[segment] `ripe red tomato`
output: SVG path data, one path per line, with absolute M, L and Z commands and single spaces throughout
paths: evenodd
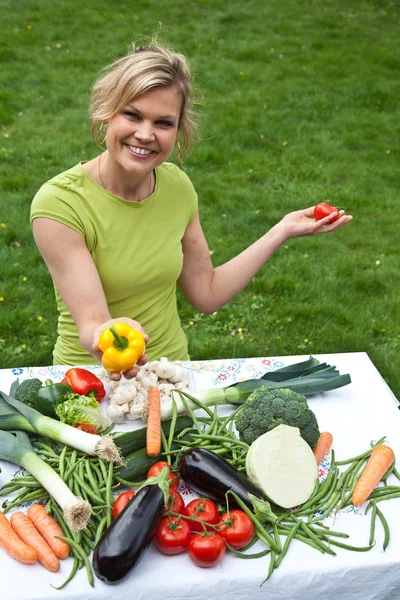
M 217 533 L 209 532 L 206 534 L 194 534 L 190 540 L 188 547 L 188 554 L 193 563 L 201 567 L 212 567 L 219 563 L 222 560 L 226 553 L 226 545 L 222 536 Z
M 169 511 L 181 514 L 183 514 L 184 509 L 185 505 L 184 501 L 182 497 L 176 489 L 170 488 L 169 491 L 169 498 L 167 503 L 164 508 L 164 513 Z
M 314 217 L 316 221 L 320 220 L 332 214 L 333 213 L 337 213 L 336 217 L 332 218 L 333 219 L 329 222 L 331 223 L 335 222 L 339 217 L 338 209 L 330 204 L 328 203 L 320 203 L 315 206 L 314 211 Z
M 95 427 L 89 424 L 79 424 L 74 427 L 80 430 L 91 434 L 98 435 L 98 432 Z
M 203 532 L 204 528 L 201 523 L 202 522 L 213 524 L 218 523 L 219 519 L 218 509 L 215 503 L 208 499 L 194 499 L 184 508 L 184 515 L 195 518 L 198 521 L 189 521 L 189 525 L 192 531 L 198 531 Z
M 112 514 L 112 518 L 115 519 L 120 513 L 123 509 L 135 495 L 135 491 L 134 490 L 130 490 L 120 494 L 116 499 L 113 505 Z
M 232 510 L 228 513 L 224 513 L 221 517 L 218 526 L 218 532 L 232 548 L 237 549 L 245 547 L 252 539 L 255 533 L 255 529 L 252 520 L 244 511 L 238 510 Z
M 158 476 L 165 467 L 171 467 L 166 461 L 158 461 L 150 467 L 147 473 L 147 478 L 154 476 Z M 176 489 L 179 485 L 179 479 L 177 475 L 171 472 L 168 476 L 167 480 L 171 480 L 170 489 L 174 488 Z
M 157 528 L 154 540 L 157 547 L 161 552 L 167 555 L 172 555 L 179 554 L 187 550 L 187 548 L 192 535 L 187 521 L 183 518 L 173 516 L 162 518 Z

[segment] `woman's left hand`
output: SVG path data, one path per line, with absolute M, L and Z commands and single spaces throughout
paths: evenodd
M 316 235 L 322 233 L 327 233 L 332 232 L 344 226 L 352 220 L 352 215 L 345 215 L 345 211 L 341 210 L 319 220 L 318 221 L 313 218 L 314 206 L 305 209 L 292 212 L 286 215 L 279 224 L 284 230 L 286 239 L 297 237 Z M 339 218 L 336 217 L 339 213 Z

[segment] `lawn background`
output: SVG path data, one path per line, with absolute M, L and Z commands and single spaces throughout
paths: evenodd
M 294 1 L 182 0 L 94 1 L 2 0 L 0 98 L 0 332 L 1 368 L 51 364 L 57 317 L 50 276 L 33 242 L 29 224 L 30 201 L 41 184 L 54 175 L 99 153 L 90 136 L 87 108 L 90 87 L 99 69 L 127 51 L 130 41 L 159 30 L 160 39 L 188 56 L 194 70 L 202 117 L 202 139 L 184 166 L 198 191 L 202 221 L 215 266 L 224 262 L 264 233 L 287 212 L 328 200 L 352 213 L 355 221 L 333 235 L 291 240 L 280 249 L 240 296 L 213 315 L 199 315 L 179 293 L 179 307 L 192 359 L 366 351 L 397 397 L 400 398 L 399 253 L 399 42 L 400 6 L 396 2 L 355 0 Z

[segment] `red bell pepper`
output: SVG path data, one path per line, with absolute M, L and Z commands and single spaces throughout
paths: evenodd
M 62 382 L 68 384 L 72 389 L 74 393 L 85 396 L 94 397 L 99 402 L 105 397 L 106 393 L 103 383 L 94 373 L 82 368 L 71 368 L 66 372 Z

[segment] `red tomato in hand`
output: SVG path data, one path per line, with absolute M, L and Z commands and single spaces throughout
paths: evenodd
M 158 476 L 165 467 L 171 468 L 167 461 L 158 461 L 150 467 L 147 473 L 147 478 L 154 476 Z M 172 480 L 171 481 L 170 488 L 174 488 L 176 489 L 179 485 L 179 479 L 177 475 L 171 472 L 168 476 L 168 481 Z
M 183 514 L 184 509 L 185 505 L 184 501 L 182 497 L 176 489 L 170 488 L 169 491 L 169 496 L 168 503 L 164 507 L 164 512 L 173 512 Z
M 187 548 L 192 535 L 187 521 L 183 518 L 173 516 L 162 518 L 157 528 L 154 539 L 157 548 L 163 553 L 167 555 L 172 555 L 179 554 L 187 550 Z
M 222 536 L 217 533 L 209 532 L 206 534 L 194 534 L 191 539 L 188 546 L 188 553 L 193 563 L 201 567 L 212 567 L 219 563 L 222 560 L 226 553 L 226 545 Z
M 112 518 L 115 519 L 120 513 L 123 509 L 135 495 L 135 491 L 134 490 L 130 490 L 120 494 L 116 499 L 113 505 L 112 514 Z
M 218 508 L 214 502 L 208 499 L 194 499 L 184 508 L 184 515 L 195 519 L 198 521 L 189 521 L 189 525 L 192 531 L 198 531 L 203 532 L 204 528 L 201 523 L 203 522 L 211 524 L 216 524 L 219 520 Z
M 314 217 L 316 221 L 318 221 L 334 213 L 338 213 L 336 215 L 330 222 L 331 223 L 335 222 L 339 217 L 338 209 L 328 203 L 320 203 L 315 206 L 314 211 Z
M 237 549 L 245 547 L 252 539 L 255 533 L 255 529 L 252 520 L 244 511 L 238 510 L 233 510 L 228 513 L 223 514 L 218 525 L 218 532 L 232 548 Z

